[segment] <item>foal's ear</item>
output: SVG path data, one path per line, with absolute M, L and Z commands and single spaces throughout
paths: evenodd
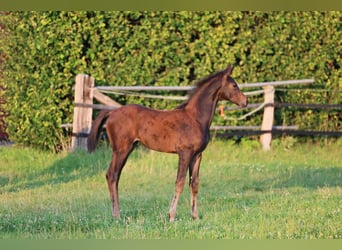
M 229 65 L 225 71 L 225 75 L 231 75 L 234 67 L 232 64 L 230 67 Z

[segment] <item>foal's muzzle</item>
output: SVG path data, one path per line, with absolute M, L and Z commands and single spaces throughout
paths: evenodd
M 239 104 L 240 107 L 247 107 L 248 103 L 248 98 L 247 97 L 243 95 L 243 99 L 242 97 Z

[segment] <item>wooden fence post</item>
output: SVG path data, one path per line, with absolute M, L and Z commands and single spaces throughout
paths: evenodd
M 74 102 L 75 100 L 73 123 L 73 131 L 72 142 L 71 146 L 73 150 L 77 148 L 82 148 L 86 150 L 87 148 L 87 135 L 90 131 L 92 123 L 92 115 L 93 109 L 90 107 L 85 107 L 77 106 L 77 104 L 93 104 L 93 92 L 92 88 L 94 87 L 94 83 L 95 81 L 93 77 L 83 74 L 79 74 L 76 76 L 75 93 L 75 97 Z
M 261 134 L 260 139 L 260 141 L 262 145 L 263 150 L 267 151 L 271 149 L 272 131 L 273 122 L 274 118 L 274 93 L 275 91 L 273 86 L 265 86 L 264 89 L 264 99 L 266 106 L 264 107 L 264 111 L 262 123 L 261 128 L 262 131 L 268 131 L 265 133 Z

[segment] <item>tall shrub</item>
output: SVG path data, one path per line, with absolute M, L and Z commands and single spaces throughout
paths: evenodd
M 296 87 L 299 91 L 286 87 L 276 93 L 277 100 L 299 103 L 341 103 L 341 12 L 187 12 L 117 12 L 14 12 L 7 16 L 0 16 L 0 22 L 7 27 L 2 31 L 0 53 L 6 55 L 5 62 L 2 66 L 5 73 L 2 83 L 6 88 L 7 103 L 5 109 L 11 114 L 6 120 L 11 140 L 21 143 L 47 149 L 60 150 L 66 135 L 59 125 L 72 122 L 74 77 L 79 73 L 86 73 L 94 76 L 98 85 L 190 85 L 195 80 L 231 64 L 235 64 L 234 77 L 239 83 L 246 82 L 309 78 L 314 77 L 316 82 L 312 86 Z M 276 124 L 298 124 L 302 129 L 325 130 L 336 130 L 341 128 L 341 111 L 326 112 L 311 110 L 303 112 L 292 109 L 277 111 Z M 157 108 L 170 108 L 176 106 L 174 102 L 135 97 L 118 97 L 123 104 L 134 102 Z M 225 121 L 216 116 L 214 122 L 234 124 L 260 125 L 260 116 L 253 116 L 243 121 Z M 251 101 L 262 101 L 262 97 L 253 97 Z

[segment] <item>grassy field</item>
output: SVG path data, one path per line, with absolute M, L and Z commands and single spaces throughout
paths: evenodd
M 123 172 L 120 185 L 121 220 L 112 220 L 108 191 L 104 176 L 110 160 L 111 152 L 103 146 L 92 155 L 79 151 L 72 153 L 53 154 L 25 148 L 7 147 L 0 147 L 0 238 L 62 239 L 201 239 L 321 239 L 342 238 L 342 143 L 333 143 L 327 146 L 302 144 L 292 145 L 291 141 L 275 141 L 271 152 L 266 153 L 261 151 L 256 143 L 243 141 L 241 145 L 233 145 L 232 142 L 215 140 L 211 142 L 203 155 L 200 177 L 199 205 L 200 219 L 194 222 L 190 217 L 189 189 L 186 185 L 178 206 L 176 221 L 172 223 L 168 222 L 167 215 L 174 189 L 177 161 L 177 156 L 150 151 L 140 147 L 132 153 Z

